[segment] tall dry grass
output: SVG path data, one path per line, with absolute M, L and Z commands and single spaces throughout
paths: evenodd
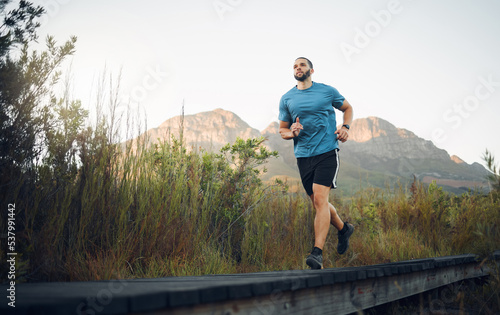
M 39 167 L 38 179 L 28 197 L 17 200 L 19 234 L 20 270 L 27 281 L 62 281 L 225 273 L 305 268 L 304 258 L 312 247 L 314 211 L 309 198 L 302 193 L 288 193 L 283 185 L 267 185 L 259 180 L 256 165 L 272 157 L 262 146 L 264 139 L 239 140 L 217 154 L 186 149 L 180 140 L 173 139 L 148 147 L 146 139 L 123 147 L 107 142 L 103 129 L 82 136 L 81 164 L 75 177 L 65 181 L 55 178 L 49 167 Z M 340 216 L 357 226 L 349 252 L 343 256 L 336 255 L 336 231 L 332 228 L 325 247 L 325 267 L 352 266 L 465 253 L 474 253 L 485 257 L 500 246 L 500 208 L 497 195 L 472 192 L 458 196 L 447 194 L 435 184 L 427 186 L 416 181 L 410 189 L 398 184 L 385 190 L 366 189 L 351 197 L 337 198 L 331 194 Z M 25 188 L 20 182 L 19 198 Z

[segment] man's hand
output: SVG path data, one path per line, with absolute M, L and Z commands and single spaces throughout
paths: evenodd
M 351 125 L 353 117 L 353 109 L 352 107 L 347 100 L 344 100 L 343 105 L 338 109 L 343 112 L 343 124 Z M 343 126 L 342 126 L 334 133 L 338 135 L 336 140 L 339 140 L 344 143 L 348 140 L 349 134 L 348 135 L 349 130 Z
M 343 143 L 347 141 L 349 136 L 348 131 L 348 129 L 344 127 L 341 127 L 334 133 L 338 135 L 337 138 L 337 140 L 339 140 Z
M 292 133 L 293 137 L 297 137 L 299 134 L 301 129 L 302 130 L 303 130 L 303 126 L 301 125 L 299 121 L 299 117 L 297 117 L 296 120 L 296 122 L 291 125 L 290 129 Z

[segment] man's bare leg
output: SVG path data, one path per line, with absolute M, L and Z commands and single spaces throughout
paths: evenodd
M 330 187 L 325 186 L 313 183 L 313 193 L 311 196 L 316 213 L 314 222 L 315 236 L 315 247 L 318 247 L 319 249 L 323 249 L 329 229 L 330 224 L 332 219 L 330 205 L 328 199 Z
M 340 218 L 334 206 L 330 203 L 329 204 L 329 208 L 331 216 L 331 220 L 330 222 L 337 230 L 341 231 L 344 227 L 344 223 Z
M 328 233 L 329 225 L 332 224 L 336 229 L 340 231 L 344 228 L 344 222 L 340 218 L 335 208 L 332 204 L 328 202 L 328 197 L 330 189 L 329 187 L 324 186 L 317 184 L 313 184 L 313 193 L 310 197 L 316 210 L 316 215 L 314 224 L 315 228 L 315 247 L 322 249 L 326 240 L 326 236 Z M 323 222 L 326 221 L 327 215 L 321 210 L 324 208 L 324 204 L 325 200 L 327 204 L 329 212 L 329 224 L 327 225 Z M 319 186 L 317 188 L 318 194 L 315 193 L 315 186 Z M 326 196 L 326 200 L 324 194 L 325 193 L 324 188 L 327 188 Z M 318 218 L 318 207 L 320 207 L 320 215 Z M 318 195 L 318 198 L 314 197 Z
M 310 197 L 316 210 L 316 214 L 314 222 L 315 236 L 315 247 L 306 260 L 306 263 L 313 269 L 318 269 L 323 268 L 322 261 L 322 252 L 328 233 L 330 224 L 332 224 L 338 231 L 339 242 L 337 248 L 337 252 L 342 255 L 347 249 L 349 245 L 349 238 L 352 234 L 354 230 L 353 225 L 346 224 L 341 220 L 334 206 L 328 202 L 330 187 L 317 184 L 313 184 L 313 193 Z
M 328 201 L 329 187 L 317 184 L 313 184 L 313 194 L 310 196 L 313 202 L 314 208 L 316 209 L 316 213 L 314 222 L 315 238 L 315 246 L 306 260 L 306 264 L 313 269 L 322 269 L 323 267 L 322 250 L 324 246 L 329 229 L 331 218 L 331 214 Z

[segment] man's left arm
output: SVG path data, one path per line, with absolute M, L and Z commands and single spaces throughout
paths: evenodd
M 334 133 L 338 134 L 337 139 L 341 141 L 342 142 L 346 142 L 349 136 L 348 131 L 350 130 L 343 125 L 351 125 L 353 118 L 353 109 L 352 107 L 347 100 L 344 100 L 342 106 L 338 109 L 343 112 L 343 122 L 342 126 Z

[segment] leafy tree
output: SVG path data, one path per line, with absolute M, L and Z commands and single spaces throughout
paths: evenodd
M 40 25 L 36 20 L 38 18 L 46 11 L 40 6 L 35 7 L 31 2 L 21 0 L 18 8 L 6 13 L 5 12 L 6 6 L 13 0 L 0 0 L 0 11 L 4 18 L 3 23 L 0 27 L 0 58 L 4 58 L 11 49 L 17 45 L 24 45 L 32 41 L 37 39 L 36 30 Z
M 254 203 L 260 192 L 262 183 L 259 177 L 261 172 L 268 172 L 265 168 L 261 170 L 257 167 L 267 162 L 269 158 L 278 156 L 278 151 L 269 151 L 263 144 L 266 139 L 262 137 L 244 140 L 238 137 L 234 144 L 227 144 L 220 150 L 227 158 L 232 167 L 228 169 L 228 173 L 226 179 L 226 186 L 224 189 L 226 196 L 225 200 L 227 200 L 226 208 L 229 210 L 231 221 L 241 215 L 243 211 L 247 211 L 254 207 Z
M 88 115 L 88 111 L 82 109 L 80 101 L 70 101 L 64 98 L 57 100 L 53 98 L 51 107 L 55 109 L 50 118 L 58 117 L 60 119 L 54 119 L 54 123 L 51 128 L 47 128 L 46 143 L 48 152 L 45 161 L 47 166 L 52 168 L 56 180 L 69 180 L 75 177 L 77 172 L 79 144 L 78 141 L 81 137 L 83 124 L 85 119 Z
M 35 155 L 34 143 L 35 139 L 35 126 L 40 124 L 32 115 L 31 111 L 26 106 L 22 96 L 24 91 L 25 80 L 22 66 L 19 61 L 13 60 L 8 53 L 19 45 L 25 46 L 32 40 L 36 39 L 35 29 L 40 25 L 33 21 L 45 11 L 40 7 L 35 7 L 27 1 L 21 1 L 18 8 L 9 12 L 5 12 L 7 6 L 12 0 L 0 0 L 0 11 L 3 17 L 3 23 L 0 27 L 0 143 L 0 162 L 2 179 L 11 178 L 5 176 L 6 169 L 14 167 L 22 168 L 26 166 L 26 162 L 33 159 Z
M 20 266 L 18 271 L 22 274 L 21 266 L 28 264 L 32 255 L 36 236 L 41 229 L 56 199 L 62 197 L 53 195 L 57 192 L 62 193 L 66 191 L 61 183 L 72 184 L 77 174 L 77 167 L 78 136 L 82 131 L 83 121 L 86 115 L 79 102 L 71 102 L 66 95 L 58 99 L 54 93 L 54 87 L 59 81 L 61 74 L 58 70 L 66 58 L 75 52 L 76 37 L 72 37 L 60 46 L 52 37 L 46 37 L 46 48 L 43 52 L 30 49 L 30 45 L 37 40 L 38 18 L 45 13 L 43 8 L 23 0 L 19 1 L 17 8 L 8 11 L 7 6 L 13 1 L 9 0 L 0 0 L 0 15 L 2 19 L 0 26 L 0 200 L 3 208 L 8 203 L 15 203 L 17 211 L 16 229 L 20 235 L 17 245 Z M 0 229 L 4 230 L 4 222 L 0 222 Z M 1 270 L 6 266 L 0 265 Z
M 222 208 L 223 214 L 222 224 L 227 227 L 221 237 L 222 241 L 227 240 L 230 245 L 232 257 L 239 262 L 242 256 L 242 251 L 241 247 L 246 223 L 246 218 L 255 207 L 266 198 L 267 194 L 259 176 L 261 172 L 268 172 L 265 168 L 259 169 L 259 166 L 263 165 L 272 157 L 278 157 L 278 151 L 269 151 L 263 144 L 267 138 L 263 137 L 247 139 L 246 141 L 238 137 L 234 143 L 225 145 L 221 150 L 221 153 L 226 156 L 229 166 L 226 170 L 225 178 L 223 186 L 221 200 L 223 200 Z
M 36 7 L 26 1 L 20 1 L 18 8 L 5 13 L 6 7 L 10 0 L 2 0 L 0 4 L 0 9 L 5 21 L 0 27 L 0 175 L 0 186 L 4 188 L 15 185 L 20 186 L 18 182 L 21 175 L 28 176 L 32 183 L 36 176 L 33 170 L 36 164 L 42 160 L 44 154 L 47 154 L 47 144 L 54 143 L 59 116 L 62 112 L 54 113 L 52 108 L 54 96 L 51 89 L 58 82 L 60 75 L 57 69 L 66 57 L 74 53 L 76 38 L 75 36 L 59 47 L 51 36 L 46 39 L 47 50 L 42 52 L 30 51 L 29 44 L 37 39 L 36 30 L 40 24 L 35 20 L 45 12 L 41 6 Z M 67 109 L 74 112 L 70 115 L 83 114 L 80 106 L 74 106 Z M 18 57 L 14 57 L 13 50 L 17 52 Z

